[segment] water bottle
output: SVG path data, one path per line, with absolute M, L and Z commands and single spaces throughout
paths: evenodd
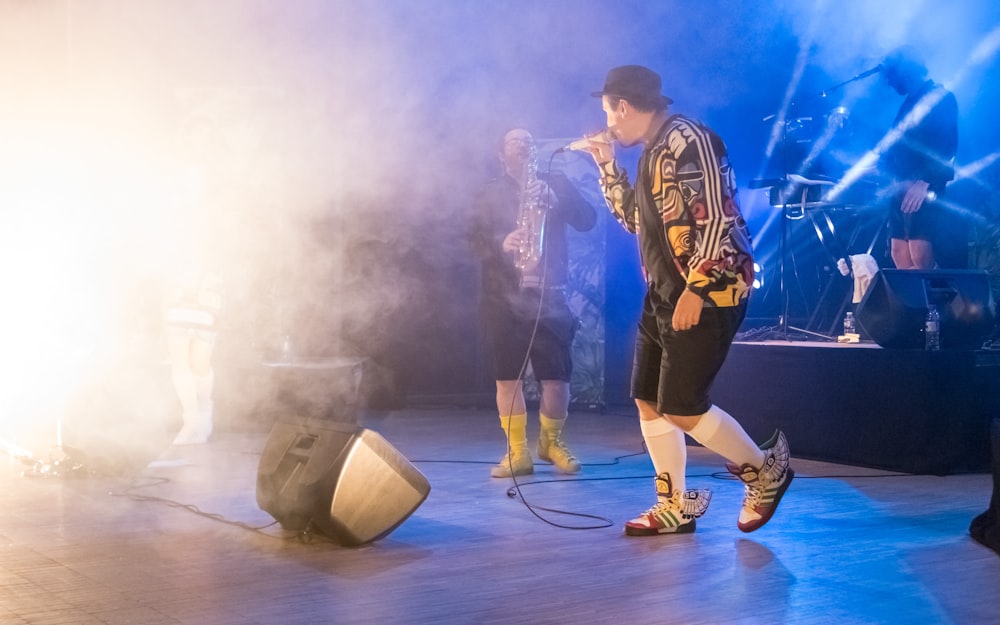
M 928 309 L 925 324 L 925 349 L 928 351 L 940 351 L 940 317 L 936 306 L 930 305 Z
M 843 323 L 843 331 L 844 335 L 856 334 L 855 321 L 853 313 L 854 312 L 848 311 L 845 316 Z

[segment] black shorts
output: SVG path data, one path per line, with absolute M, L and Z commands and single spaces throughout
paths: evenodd
M 559 289 L 546 289 L 541 314 L 535 330 L 535 319 L 538 313 L 539 291 L 535 289 L 527 289 L 519 292 L 503 304 L 485 303 L 486 334 L 492 353 L 495 380 L 518 380 L 530 345 L 529 359 L 535 380 L 551 380 L 570 381 L 572 370 L 571 347 L 577 328 L 577 320 L 568 307 L 564 292 Z
M 746 303 L 736 307 L 704 308 L 699 323 L 688 331 L 673 330 L 668 309 L 661 310 L 659 317 L 654 314 L 647 296 L 636 339 L 632 378 L 632 397 L 656 404 L 660 413 L 681 416 L 695 416 L 703 414 L 711 407 L 709 392 L 716 376 L 724 362 L 733 339 L 746 314 Z
M 919 210 L 913 213 L 905 214 L 900 210 L 903 194 L 895 194 L 890 201 L 889 216 L 889 235 L 891 239 L 907 240 L 920 240 L 933 241 L 941 226 L 942 208 L 939 203 L 928 199 L 924 201 Z

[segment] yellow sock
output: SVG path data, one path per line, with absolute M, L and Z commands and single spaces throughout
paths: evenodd
M 566 418 L 557 419 L 551 418 L 541 413 L 539 414 L 540 424 L 540 439 L 547 442 L 559 439 L 566 420 Z
M 579 462 L 567 448 L 561 438 L 562 431 L 567 418 L 555 419 L 540 413 L 540 421 L 541 425 L 537 451 L 539 459 L 551 462 L 562 473 L 577 473 L 582 469 Z
M 512 453 L 524 452 L 527 448 L 526 426 L 527 420 L 527 413 L 507 416 L 501 414 L 500 418 L 501 426 L 507 437 L 510 449 Z

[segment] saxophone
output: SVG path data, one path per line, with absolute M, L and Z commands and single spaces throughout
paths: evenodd
M 531 147 L 525 162 L 522 189 L 517 224 L 517 228 L 524 232 L 515 260 L 515 265 L 522 275 L 531 274 L 538 266 L 542 257 L 546 215 L 546 203 L 542 202 L 538 196 L 529 197 L 528 188 L 537 178 L 537 153 L 535 148 Z

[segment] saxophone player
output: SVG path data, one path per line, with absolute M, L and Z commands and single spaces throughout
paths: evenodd
M 496 403 L 501 427 L 507 438 L 507 450 L 500 462 L 490 470 L 493 477 L 529 475 L 534 472 L 532 456 L 527 443 L 527 406 L 522 388 L 527 361 L 540 388 L 538 458 L 552 463 L 560 473 L 577 473 L 581 466 L 561 438 L 570 402 L 571 346 L 578 322 L 568 307 L 565 288 L 568 269 L 566 227 L 586 232 L 596 223 L 596 211 L 562 173 L 536 172 L 534 137 L 524 128 L 513 128 L 502 136 L 498 155 L 501 175 L 485 184 L 476 197 L 469 240 L 471 248 L 481 262 L 480 314 L 483 319 L 496 383 Z M 541 252 L 536 263 L 522 257 L 530 248 Z M 526 224 L 529 211 L 541 215 L 540 221 Z

